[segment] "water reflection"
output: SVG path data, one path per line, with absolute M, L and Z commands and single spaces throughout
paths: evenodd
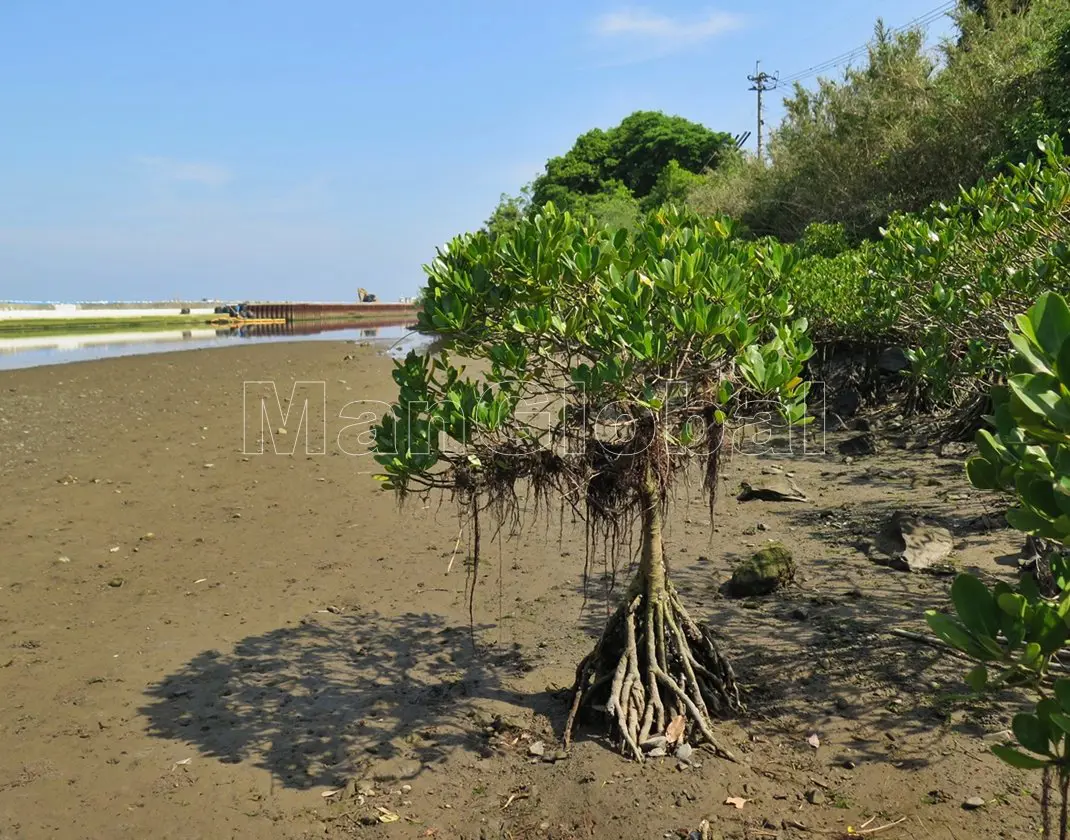
M 408 353 L 409 348 L 425 346 L 429 339 L 416 332 L 411 321 L 377 319 L 373 321 L 363 319 L 359 321 L 305 322 L 290 324 L 257 324 L 234 328 L 198 327 L 147 331 L 95 332 L 32 335 L 7 338 L 0 335 L 0 370 L 5 370 L 123 356 L 232 345 L 239 340 L 270 342 L 301 340 L 330 340 L 369 341 L 381 345 L 393 355 Z

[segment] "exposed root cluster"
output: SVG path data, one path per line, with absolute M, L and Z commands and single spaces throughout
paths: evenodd
M 567 749 L 580 710 L 587 707 L 603 711 L 624 752 L 643 761 L 643 745 L 653 736 L 665 733 L 670 722 L 682 715 L 689 727 L 697 728 L 699 734 L 720 756 L 735 761 L 733 754 L 719 744 L 712 731 L 711 719 L 743 710 L 732 667 L 719 651 L 708 630 L 691 619 L 667 577 L 647 582 L 640 577 L 633 583 L 623 604 L 614 612 L 595 647 L 578 665 L 572 705 L 563 737 Z

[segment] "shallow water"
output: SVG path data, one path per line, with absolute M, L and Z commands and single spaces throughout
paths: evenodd
M 240 341 L 270 342 L 312 340 L 372 342 L 393 356 L 404 355 L 409 349 L 422 347 L 430 341 L 427 337 L 414 332 L 408 321 L 380 326 L 359 326 L 355 324 L 315 326 L 305 325 L 264 325 L 233 329 L 206 327 L 104 333 L 50 334 L 9 338 L 0 337 L 0 371 L 80 361 L 212 347 L 236 346 Z

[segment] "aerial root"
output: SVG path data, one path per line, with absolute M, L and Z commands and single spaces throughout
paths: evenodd
M 633 584 L 627 597 L 610 618 L 596 646 L 577 666 L 572 702 L 564 733 L 564 745 L 568 749 L 579 712 L 586 706 L 604 712 L 613 734 L 619 739 L 622 751 L 640 761 L 644 758 L 643 744 L 655 735 L 664 734 L 669 724 L 682 714 L 687 729 L 692 730 L 721 757 L 735 761 L 733 754 L 718 743 L 711 726 L 712 716 L 725 716 L 743 710 L 732 667 L 721 655 L 709 631 L 691 619 L 668 580 L 660 588 Z

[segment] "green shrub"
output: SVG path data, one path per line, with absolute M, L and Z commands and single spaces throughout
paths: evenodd
M 806 227 L 796 244 L 802 256 L 806 257 L 815 256 L 830 258 L 836 257 L 850 249 L 845 226 L 841 223 L 813 222 Z
M 976 693 L 1012 686 L 1030 689 L 1040 697 L 1032 711 L 1014 715 L 1012 730 L 1019 746 L 994 745 L 991 750 L 1004 761 L 1021 769 L 1044 769 L 1046 788 L 1052 773 L 1059 774 L 1061 796 L 1060 838 L 1067 837 L 1067 792 L 1070 785 L 1070 680 L 1057 678 L 1051 686 L 1049 672 L 1054 657 L 1065 648 L 1070 637 L 1070 558 L 1055 550 L 1048 559 L 1058 594 L 1046 598 L 1032 577 L 1023 577 L 1016 588 L 1001 582 L 990 589 L 973 575 L 958 575 L 951 588 L 954 616 L 930 610 L 925 616 L 931 628 L 941 639 L 979 662 L 965 678 Z M 1048 292 L 1024 315 L 1016 317 L 1017 332 L 1010 334 L 1014 350 L 1006 384 L 992 390 L 994 432 L 980 431 L 977 438 L 980 454 L 966 462 L 970 481 L 979 488 L 1012 491 L 1018 504 L 1006 514 L 1013 527 L 1063 546 L 1070 544 L 1070 311 L 1063 296 Z M 1050 824 L 1045 813 L 1045 836 L 1050 836 Z

